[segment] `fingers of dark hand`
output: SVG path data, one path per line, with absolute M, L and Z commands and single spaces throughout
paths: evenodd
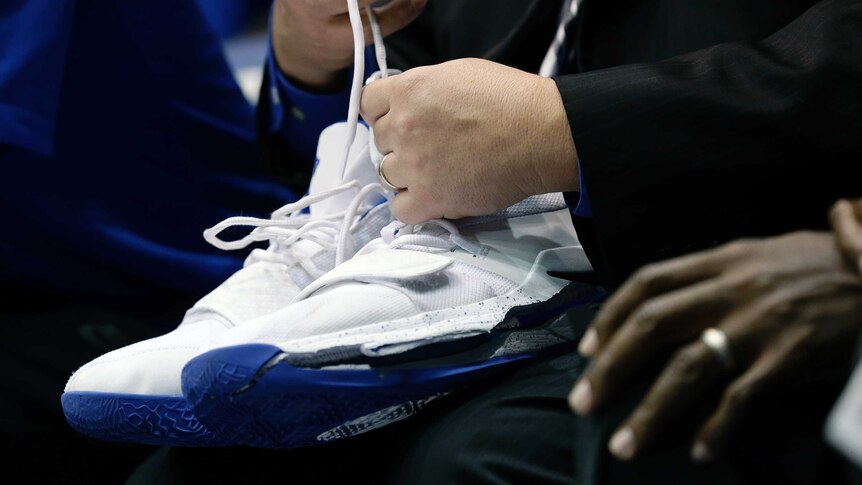
M 718 275 L 732 262 L 744 259 L 754 250 L 751 244 L 738 242 L 715 249 L 647 266 L 636 273 L 607 301 L 599 313 L 582 341 L 579 351 L 586 356 L 595 356 L 610 340 L 612 336 L 626 320 L 632 312 L 650 298 Z
M 801 348 L 811 344 L 808 333 L 803 330 L 792 330 L 785 333 L 763 351 L 750 368 L 732 382 L 724 391 L 718 406 L 714 412 L 702 425 L 696 435 L 691 451 L 692 460 L 699 462 L 707 462 L 722 455 L 740 424 L 750 411 L 757 399 L 780 387 L 787 380 L 788 376 L 800 369 L 804 360 L 799 357 L 805 351 Z
M 622 460 L 628 460 L 640 454 L 651 445 L 679 412 L 698 399 L 722 377 L 726 371 L 709 348 L 702 341 L 696 341 L 677 352 L 645 397 L 625 422 L 613 435 L 608 446 L 612 454 Z
M 862 209 L 858 203 L 843 200 L 836 203 L 833 207 L 830 213 L 830 217 L 836 242 L 845 260 L 849 264 L 857 271 L 862 271 L 860 257 L 862 257 Z
M 678 344 L 694 340 L 704 329 L 720 320 L 736 295 L 732 286 L 722 278 L 713 278 L 648 300 L 632 312 L 620 328 L 596 357 L 578 385 L 590 387 L 588 391 L 573 392 L 570 401 L 574 411 L 584 415 L 599 408 L 625 386 L 628 379 L 646 362 L 652 359 L 668 344 Z

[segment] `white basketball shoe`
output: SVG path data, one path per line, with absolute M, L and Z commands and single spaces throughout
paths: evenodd
M 230 218 L 204 233 L 208 240 L 222 249 L 239 249 L 258 241 L 269 241 L 268 249 L 253 249 L 242 268 L 190 309 L 177 329 L 167 334 L 110 352 L 83 366 L 68 381 L 61 401 L 68 421 L 79 432 L 98 438 L 156 444 L 189 445 L 217 445 L 221 441 L 198 421 L 181 391 L 181 370 L 188 360 L 208 349 L 218 336 L 249 321 L 284 308 L 307 286 L 380 234 L 381 228 L 391 221 L 388 204 L 379 204 L 384 198 L 378 186 L 368 147 L 368 129 L 359 124 L 350 153 L 354 154 L 345 165 L 343 155 L 350 127 L 346 122 L 326 128 L 320 137 L 317 163 L 307 196 L 276 211 L 269 220 L 244 217 Z M 232 226 L 250 226 L 256 228 L 240 240 L 227 242 L 217 238 L 219 232 Z
M 200 419 L 230 444 L 264 447 L 296 447 L 338 439 L 394 422 L 417 411 L 427 402 L 510 363 L 530 359 L 560 345 L 573 345 L 577 338 L 543 327 L 566 308 L 595 302 L 605 295 L 598 287 L 573 286 L 549 273 L 591 271 L 590 265 L 580 245 L 561 193 L 532 197 L 498 214 L 455 221 L 438 220 L 414 227 L 394 222 L 381 231 L 384 236 L 300 291 L 291 305 L 217 336 L 212 343 L 216 348 L 188 362 L 183 372 L 183 389 Z

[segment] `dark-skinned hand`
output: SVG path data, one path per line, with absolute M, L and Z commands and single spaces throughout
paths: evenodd
M 843 200 L 837 202 L 832 208 L 830 217 L 836 241 L 846 262 L 862 275 L 862 198 L 853 201 Z
M 619 459 L 628 460 L 645 453 L 670 426 L 678 412 L 725 386 L 711 416 L 707 416 L 693 435 L 691 457 L 696 461 L 709 461 L 723 452 L 742 417 L 759 398 L 778 391 L 813 362 L 821 362 L 842 353 L 849 356 L 862 323 L 862 280 L 845 264 L 831 233 L 806 232 L 757 241 L 739 241 L 705 252 L 647 266 L 635 274 L 607 301 L 582 340 L 579 351 L 593 360 L 568 397 L 573 411 L 585 415 L 601 410 L 618 395 L 643 364 L 663 354 L 671 357 L 641 402 L 610 438 L 609 449 Z M 699 338 L 710 326 L 721 330 L 727 335 L 732 361 L 728 364 Z

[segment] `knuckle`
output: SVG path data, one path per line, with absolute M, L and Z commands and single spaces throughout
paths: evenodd
M 423 166 L 418 162 L 419 158 L 415 156 L 408 148 L 402 151 L 399 151 L 398 155 L 397 162 L 404 172 L 409 172 L 412 180 L 415 182 L 422 182 L 425 175 L 422 170 Z
M 725 406 L 732 412 L 737 411 L 747 403 L 751 395 L 752 391 L 751 386 L 747 384 L 738 384 L 732 386 L 725 391 L 724 398 Z
M 395 77 L 395 82 L 393 84 L 393 97 L 400 99 L 409 97 L 415 94 L 418 90 L 420 88 L 422 75 L 421 68 L 414 68 Z
M 752 251 L 753 245 L 753 240 L 749 239 L 739 239 L 725 245 L 722 250 L 725 256 L 735 259 L 744 257 Z
M 395 117 L 393 121 L 394 125 L 393 129 L 400 135 L 406 135 L 414 132 L 417 128 L 419 123 L 418 116 L 409 110 L 401 110 Z
M 674 356 L 669 365 L 669 370 L 675 379 L 684 384 L 694 384 L 701 378 L 704 372 L 704 355 L 693 346 L 689 346 L 677 352 Z
M 611 356 L 603 354 L 593 362 L 589 372 L 590 380 L 594 387 L 600 392 L 603 387 L 605 387 L 607 382 L 614 382 L 620 378 L 620 372 L 618 368 L 615 364 L 615 359 Z
M 803 230 L 798 230 L 790 233 L 775 237 L 772 241 L 774 244 L 783 243 L 805 245 L 810 244 L 818 239 L 818 233 L 813 231 Z
M 661 277 L 661 272 L 658 263 L 652 263 L 645 266 L 636 272 L 633 278 L 633 283 L 637 289 L 646 289 L 651 288 L 657 285 Z
M 748 277 L 750 289 L 757 291 L 765 291 L 776 287 L 779 283 L 779 276 L 773 272 L 763 270 L 754 272 Z
M 638 333 L 647 336 L 656 334 L 662 320 L 662 311 L 661 306 L 651 301 L 640 306 L 635 312 L 631 319 L 631 321 Z
M 777 301 L 773 301 L 768 308 L 768 312 L 779 321 L 788 321 L 797 314 L 797 309 L 794 300 L 782 299 Z
M 741 295 L 743 294 L 762 293 L 775 287 L 778 283 L 778 276 L 764 268 L 752 267 L 737 271 L 732 273 L 725 278 L 727 288 Z

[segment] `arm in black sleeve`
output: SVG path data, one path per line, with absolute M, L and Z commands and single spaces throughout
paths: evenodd
M 862 35 L 862 0 L 823 0 L 771 37 L 759 42 L 724 44 L 656 63 L 632 65 L 559 78 L 558 83 L 568 115 L 592 207 L 597 249 L 593 256 L 607 281 L 617 284 L 640 265 L 740 237 L 764 236 L 797 229 L 825 227 L 828 207 L 836 198 L 862 194 Z

